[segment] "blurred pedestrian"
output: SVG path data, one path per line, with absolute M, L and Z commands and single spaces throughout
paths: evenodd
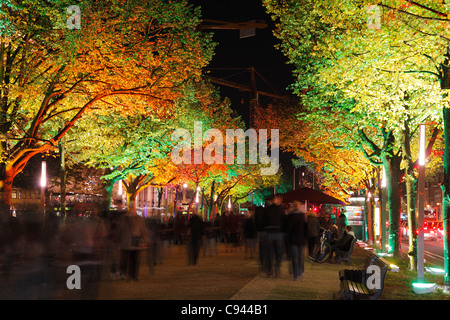
M 111 214 L 108 218 L 107 229 L 106 244 L 105 248 L 106 252 L 106 262 L 109 267 L 110 277 L 113 281 L 120 277 L 119 267 L 120 239 L 121 241 L 120 234 L 119 223 L 120 217 L 115 214 Z
M 249 216 L 245 219 L 243 229 L 243 235 L 245 243 L 245 256 L 243 257 L 247 258 L 248 255 L 250 259 L 254 259 L 253 258 L 256 253 L 256 249 L 257 233 L 255 222 L 254 215 L 255 208 L 250 208 L 249 211 Z
M 126 214 L 122 217 L 120 225 L 120 234 L 121 238 L 120 247 L 120 266 L 121 278 L 129 280 L 138 281 L 139 263 L 140 252 L 146 248 L 150 242 L 147 227 L 146 229 L 144 218 L 139 216 Z
M 264 226 L 266 239 L 265 243 L 267 255 L 266 256 L 266 273 L 270 276 L 272 275 L 277 276 L 279 275 L 283 252 L 283 231 L 282 229 L 283 225 L 284 211 L 281 206 L 282 202 L 282 195 L 275 195 L 272 199 L 272 203 L 264 209 Z
M 174 242 L 175 244 L 179 245 L 183 244 L 184 235 L 186 231 L 186 225 L 185 218 L 181 212 L 177 211 L 176 215 L 173 222 L 174 236 L 175 237 Z
M 344 233 L 344 229 L 347 224 L 346 221 L 346 217 L 344 213 L 341 213 L 338 218 L 336 222 L 337 230 L 337 235 L 338 239 L 342 237 Z
M 240 224 L 241 220 L 237 213 L 233 210 L 231 210 L 231 211 L 227 218 L 228 224 L 228 230 L 230 239 L 231 249 L 233 251 L 237 249 L 240 243 L 241 237 L 240 230 L 241 232 Z
M 307 211 L 307 234 L 308 250 L 309 256 L 314 258 L 315 249 L 317 244 L 319 240 L 320 230 L 320 222 L 316 214 L 313 210 L 312 211 L 311 209 Z
M 221 235 L 221 242 L 224 243 L 229 243 L 230 241 L 229 232 L 229 228 L 228 215 L 227 217 L 226 211 L 222 211 L 221 215 L 220 216 L 220 221 L 219 223 Z
M 150 273 L 153 274 L 158 261 L 159 241 L 158 236 L 159 238 L 159 227 L 156 218 L 151 217 L 145 219 L 146 226 L 148 235 L 148 242 L 146 246 L 146 253 L 147 263 Z
M 307 230 L 305 214 L 301 210 L 302 204 L 297 201 L 293 201 L 293 210 L 289 214 L 287 220 L 287 231 L 288 243 L 290 248 L 292 263 L 293 275 L 295 280 L 299 279 L 302 275 L 304 271 L 304 257 L 306 241 L 306 234 Z
M 255 208 L 254 217 L 255 226 L 257 234 L 258 251 L 259 261 L 260 266 L 261 270 L 265 270 L 265 261 L 266 251 L 265 242 L 264 217 L 264 208 L 260 206 L 259 206 Z
M 198 260 L 199 252 L 203 236 L 204 230 L 204 225 L 202 220 L 199 215 L 193 213 L 191 217 L 188 222 L 187 237 L 188 235 L 188 265 L 196 265 Z
M 213 256 L 214 253 L 218 255 L 218 251 L 216 243 L 216 235 L 214 230 L 214 226 L 212 221 L 207 221 L 209 222 L 205 222 L 204 227 L 203 244 L 202 242 L 203 252 L 203 256 L 206 256 L 207 251 L 209 252 L 209 256 Z

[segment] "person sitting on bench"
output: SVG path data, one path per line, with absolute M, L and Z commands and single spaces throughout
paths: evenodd
M 350 225 L 346 225 L 344 229 L 344 233 L 342 237 L 335 242 L 331 244 L 331 254 L 329 262 L 330 261 L 331 261 L 334 252 L 340 250 L 338 251 L 343 251 L 345 252 L 349 250 L 353 240 L 355 237 L 355 235 Z

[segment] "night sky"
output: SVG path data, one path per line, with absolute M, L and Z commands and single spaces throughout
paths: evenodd
M 256 86 L 259 91 L 273 92 L 272 86 L 280 94 L 289 94 L 288 86 L 293 83 L 292 66 L 285 64 L 287 60 L 281 52 L 273 46 L 280 41 L 273 36 L 274 23 L 266 12 L 260 0 L 189 0 L 193 5 L 202 7 L 202 18 L 206 20 L 218 20 L 232 22 L 244 22 L 253 20 L 266 22 L 269 26 L 264 29 L 256 29 L 256 36 L 240 39 L 240 30 L 205 30 L 214 33 L 213 41 L 217 43 L 215 54 L 206 71 L 213 77 L 221 78 L 249 86 L 251 81 L 250 72 L 244 72 L 239 75 L 233 76 L 240 71 L 234 68 L 247 68 L 252 67 L 268 81 L 271 86 L 266 85 L 262 79 L 256 76 Z M 249 93 L 225 86 L 216 84 L 220 90 L 222 97 L 228 97 L 232 103 L 231 107 L 239 113 L 247 125 L 249 125 Z M 294 155 L 287 153 L 280 153 L 280 160 L 286 181 L 290 182 L 293 178 L 293 167 L 291 161 Z M 260 105 L 267 105 L 272 99 L 259 95 Z
M 277 92 L 263 81 L 261 77 L 256 76 L 256 85 L 259 90 L 276 93 L 287 93 L 286 88 L 293 82 L 291 67 L 286 64 L 286 59 L 282 53 L 273 46 L 279 41 L 274 37 L 272 32 L 274 25 L 270 17 L 266 12 L 260 0 L 213 0 L 190 0 L 191 4 L 202 7 L 202 18 L 206 20 L 218 20 L 232 22 L 244 22 L 252 20 L 265 21 L 269 26 L 264 29 L 256 29 L 256 36 L 240 39 L 238 30 L 205 30 L 214 33 L 213 39 L 217 44 L 214 56 L 209 66 L 205 71 L 209 71 L 210 75 L 218 78 L 222 78 L 248 86 L 250 85 L 250 71 L 235 75 L 241 71 L 234 68 L 244 68 L 254 67 L 256 71 L 264 77 Z M 217 85 L 220 89 L 222 96 L 230 98 L 232 103 L 232 108 L 237 110 L 247 124 L 249 115 L 249 93 L 225 86 Z M 269 103 L 271 99 L 260 95 L 260 101 L 263 105 Z M 230 70 L 219 70 L 224 68 Z

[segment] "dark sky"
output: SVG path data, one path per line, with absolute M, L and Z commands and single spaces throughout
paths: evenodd
M 222 78 L 248 86 L 250 85 L 250 72 L 243 69 L 253 67 L 271 86 L 267 85 L 262 78 L 256 75 L 256 86 L 258 90 L 273 92 L 273 87 L 281 93 L 286 92 L 286 88 L 291 84 L 293 80 L 290 66 L 286 64 L 286 59 L 282 53 L 273 46 L 279 41 L 274 37 L 272 32 L 274 25 L 270 17 L 266 12 L 260 0 L 189 0 L 193 5 L 202 7 L 202 19 L 235 22 L 244 22 L 252 20 L 265 21 L 269 26 L 264 29 L 256 29 L 256 36 L 240 39 L 238 30 L 206 30 L 214 33 L 213 39 L 217 44 L 214 56 L 208 68 L 211 76 Z M 234 109 L 238 110 L 248 125 L 249 93 L 219 85 L 222 95 L 230 98 Z M 271 99 L 260 95 L 260 101 L 263 105 L 269 103 Z M 239 71 L 235 68 L 244 68 Z M 230 70 L 217 70 L 224 68 Z
M 238 30 L 206 30 L 214 33 L 213 41 L 217 42 L 215 54 L 208 68 L 211 76 L 222 78 L 245 85 L 250 85 L 250 72 L 244 72 L 238 76 L 228 77 L 240 71 L 233 68 L 246 68 L 253 67 L 260 74 L 280 93 L 288 93 L 287 87 L 293 83 L 292 67 L 286 64 L 287 59 L 274 45 L 280 41 L 273 35 L 274 24 L 262 5 L 261 0 L 189 0 L 193 5 L 202 7 L 202 18 L 208 20 L 217 20 L 233 22 L 242 22 L 254 20 L 259 21 L 265 21 L 269 26 L 264 29 L 256 29 L 256 36 L 240 39 Z M 237 110 L 248 126 L 249 122 L 249 93 L 224 86 L 219 86 L 222 96 L 230 98 L 233 109 Z M 280 153 L 280 159 L 286 181 L 292 181 L 293 167 L 291 161 L 292 155 L 288 153 Z M 273 92 L 271 88 L 264 83 L 261 78 L 256 77 L 257 90 Z M 260 96 L 260 102 L 263 106 L 270 102 L 271 98 Z M 231 70 L 216 70 L 228 67 Z

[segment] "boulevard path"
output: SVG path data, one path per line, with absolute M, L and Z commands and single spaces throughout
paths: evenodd
M 364 253 L 362 249 L 355 247 L 350 265 L 326 263 L 322 264 L 305 262 L 305 271 L 300 280 L 294 281 L 293 277 L 289 272 L 290 263 L 285 260 L 282 265 L 280 276 L 276 278 L 269 277 L 259 269 L 259 265 L 256 259 L 245 259 L 243 247 L 232 250 L 224 244 L 218 244 L 218 253 L 211 256 L 201 254 L 197 265 L 188 265 L 185 245 L 172 246 L 166 258 L 162 264 L 156 265 L 152 274 L 147 265 L 143 254 L 139 275 L 139 281 L 111 280 L 108 276 L 106 271 L 103 272 L 102 279 L 94 291 L 82 297 L 83 290 L 68 290 L 65 286 L 65 280 L 69 275 L 60 273 L 59 288 L 51 299 L 58 299 L 133 300 L 330 300 L 338 298 L 339 284 L 338 271 L 345 267 L 360 267 L 364 262 Z
M 197 265 L 188 265 L 186 245 L 175 245 L 170 247 L 162 264 L 157 264 L 151 271 L 146 262 L 146 252 L 142 251 L 139 275 L 139 281 L 112 280 L 106 267 L 101 271 L 101 279 L 88 288 L 68 290 L 66 283 L 69 276 L 65 266 L 59 268 L 50 275 L 50 282 L 44 296 L 40 296 L 32 282 L 19 277 L 20 273 L 14 273 L 7 279 L 3 278 L 0 288 L 0 299 L 5 300 L 28 299 L 36 299 L 40 297 L 49 300 L 206 300 L 324 300 L 335 299 L 339 289 L 338 270 L 348 266 L 327 263 L 321 264 L 305 262 L 305 272 L 300 280 L 294 281 L 293 277 L 289 272 L 290 263 L 284 259 L 279 277 L 273 279 L 260 271 L 257 259 L 244 259 L 244 247 L 232 248 L 225 244 L 218 244 L 217 252 L 211 256 L 207 253 L 204 257 L 201 251 Z M 358 267 L 363 264 L 364 256 L 363 250 L 355 247 L 353 254 L 351 265 Z

